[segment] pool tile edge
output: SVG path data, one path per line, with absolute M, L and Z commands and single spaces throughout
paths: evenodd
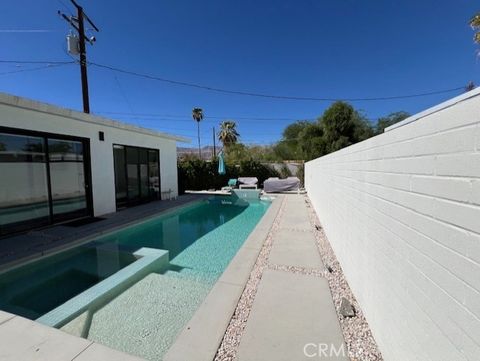
M 201 305 L 179 335 L 164 357 L 162 361 L 182 361 L 195 359 L 197 361 L 209 361 L 213 360 L 250 275 L 259 253 L 271 229 L 280 209 L 283 196 L 278 196 L 272 203 L 256 226 L 207 296 Z
M 97 309 L 103 302 L 116 296 L 152 271 L 165 268 L 169 261 L 169 252 L 165 250 L 153 249 L 144 247 L 133 253 L 137 257 L 137 261 L 120 270 L 97 284 L 93 286 L 37 319 L 36 321 L 50 327 L 60 327 L 86 311 L 91 311 L 90 308 Z

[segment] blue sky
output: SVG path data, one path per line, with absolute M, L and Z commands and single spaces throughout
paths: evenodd
M 208 1 L 180 0 L 106 1 L 78 0 L 100 29 L 97 43 L 86 50 L 90 61 L 165 78 L 234 90 L 304 97 L 334 98 L 377 97 L 420 93 L 459 87 L 471 80 L 480 85 L 479 64 L 468 20 L 480 7 L 477 2 L 464 0 L 438 1 L 334 0 Z M 212 128 L 225 118 L 236 119 L 242 142 L 264 144 L 278 140 L 284 127 L 296 119 L 312 119 L 320 115 L 331 102 L 281 100 L 222 94 L 139 78 L 89 66 L 90 99 L 92 112 L 143 126 L 193 138 L 191 146 L 195 146 L 196 125 L 191 118 L 191 107 L 203 107 L 206 118 L 201 124 L 203 145 L 212 143 Z M 66 50 L 65 36 L 69 30 L 67 24 L 56 15 L 57 10 L 74 11 L 69 0 L 16 0 L 1 2 L 0 60 L 70 60 Z M 0 64 L 0 91 L 35 99 L 78 110 L 82 109 L 80 81 L 78 65 L 68 65 L 35 71 L 9 72 L 39 67 L 39 65 Z M 400 109 L 414 113 L 454 96 L 460 92 L 408 99 L 373 102 L 361 101 L 352 103 L 372 120 Z M 43 32 L 12 32 L 7 30 L 47 30 Z M 155 114 L 139 116 L 130 114 Z

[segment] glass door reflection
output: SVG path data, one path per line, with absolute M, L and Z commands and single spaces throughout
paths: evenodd
M 0 133 L 0 235 L 12 232 L 19 231 L 37 226 L 49 224 L 49 199 L 47 173 L 47 168 L 44 139 L 40 137 L 14 134 Z
M 84 146 L 82 142 L 78 141 L 55 139 L 48 139 L 48 151 L 51 187 L 52 207 L 53 221 L 56 222 L 61 220 L 80 217 L 88 215 L 86 188 L 86 178 L 84 160 Z
M 145 148 L 121 145 L 113 145 L 116 197 L 117 208 L 134 205 L 152 200 L 159 199 L 160 191 L 159 154 L 159 150 Z
M 133 203 L 139 200 L 140 196 L 139 184 L 140 184 L 139 180 L 138 159 L 138 149 L 134 147 L 126 147 L 127 170 L 128 192 L 127 198 L 129 202 Z
M 146 149 L 141 148 L 137 151 L 139 151 L 139 166 L 140 188 L 140 197 L 145 200 L 150 198 L 149 197 L 149 188 L 148 165 L 148 150 Z
M 2 235 L 92 215 L 90 188 L 89 186 L 90 178 L 89 140 L 84 138 L 48 134 L 34 131 L 0 127 L 0 236 Z

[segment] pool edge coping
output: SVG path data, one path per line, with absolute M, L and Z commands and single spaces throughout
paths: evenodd
M 0 311 L 0 332 L 3 341 L 7 334 L 10 340 L 2 344 L 2 355 L 4 360 L 34 359 L 70 361 L 91 360 L 93 355 L 100 355 L 102 361 L 145 361 L 144 359 L 107 347 L 96 342 L 75 336 L 59 330 L 5 311 Z
M 220 277 L 214 285 L 203 302 L 183 329 L 165 355 L 162 361 L 182 361 L 195 359 L 197 361 L 212 361 L 221 343 L 229 323 L 249 278 L 255 262 L 279 212 L 284 195 L 277 195 L 270 206 L 245 241 Z
M 130 220 L 124 223 L 114 225 L 110 228 L 94 231 L 90 234 L 84 236 L 80 236 L 76 239 L 68 243 L 62 244 L 47 250 L 38 252 L 25 257 L 2 264 L 0 264 L 0 275 L 6 273 L 23 266 L 57 254 L 83 245 L 94 240 L 98 237 L 102 237 L 128 227 L 146 222 L 156 217 L 163 216 L 176 211 L 180 208 L 190 206 L 208 199 L 208 197 L 204 197 L 200 195 L 198 198 L 190 200 L 184 203 L 175 205 L 173 207 L 161 210 L 140 217 L 136 219 Z M 108 216 L 118 214 L 118 211 L 117 211 L 104 216 Z

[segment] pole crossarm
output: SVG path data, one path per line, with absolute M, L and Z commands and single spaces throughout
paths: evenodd
M 100 31 L 99 29 L 88 16 L 83 10 L 83 9 L 75 0 L 71 0 L 72 4 L 78 9 L 82 9 L 83 15 L 84 17 L 93 28 L 94 30 L 98 32 Z

